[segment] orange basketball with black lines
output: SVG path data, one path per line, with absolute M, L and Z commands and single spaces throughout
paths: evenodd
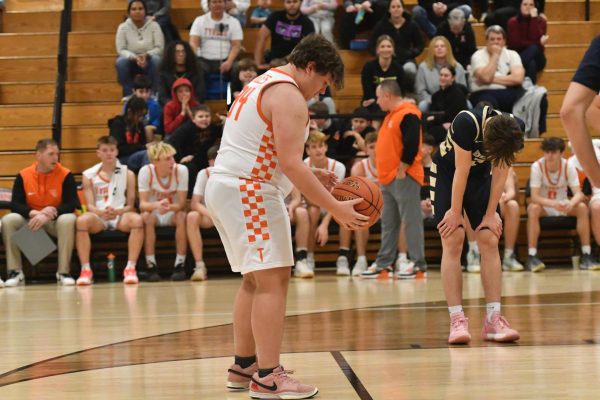
M 376 223 L 380 218 L 383 205 L 383 200 L 381 192 L 377 184 L 367 178 L 358 176 L 346 177 L 343 181 L 337 183 L 332 190 L 332 194 L 337 200 L 342 201 L 350 200 L 358 198 L 363 198 L 362 202 L 355 205 L 354 207 L 357 212 L 369 217 L 368 225 L 369 227 Z

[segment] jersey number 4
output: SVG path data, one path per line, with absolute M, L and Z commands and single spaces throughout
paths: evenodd
M 246 86 L 238 96 L 232 105 L 228 114 L 228 117 L 230 117 L 237 106 L 237 110 L 234 117 L 235 122 L 239 117 L 241 111 L 244 106 L 248 100 L 249 97 L 255 89 L 254 87 Z

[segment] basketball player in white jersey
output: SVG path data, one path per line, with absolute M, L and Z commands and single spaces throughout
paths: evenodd
M 102 136 L 97 143 L 97 155 L 101 162 L 83 172 L 82 180 L 83 192 L 86 202 L 87 211 L 76 219 L 76 247 L 82 268 L 80 276 L 77 280 L 77 285 L 90 285 L 93 280 L 93 275 L 90 265 L 90 234 L 98 233 L 104 230 L 117 230 L 129 233 L 128 246 L 128 259 L 124 274 L 124 284 L 137 284 L 136 264 L 140 253 L 144 234 L 141 216 L 135 212 L 134 204 L 135 200 L 135 174 L 126 167 L 118 162 L 118 141 L 113 136 Z
M 531 201 L 527 209 L 528 259 L 526 265 L 526 269 L 533 272 L 540 272 L 546 267 L 537 255 L 537 244 L 540 232 L 539 218 L 543 216 L 572 216 L 577 217 L 577 231 L 580 239 L 582 256 L 580 263 L 580 269 L 595 269 L 600 268 L 591 256 L 589 213 L 585 200 L 585 196 L 580 188 L 577 171 L 574 166 L 568 167 L 566 158 L 561 157 L 566 147 L 562 138 L 550 137 L 543 140 L 541 148 L 544 153 L 543 157 L 532 164 L 530 177 Z M 568 199 L 568 189 L 571 189 L 573 196 Z
M 314 396 L 319 391 L 313 386 L 303 384 L 289 376 L 290 372 L 280 366 L 280 357 L 287 290 L 292 266 L 294 263 L 289 218 L 283 199 L 295 186 L 310 200 L 330 211 L 340 224 L 350 230 L 362 227 L 367 219 L 352 208 L 360 199 L 340 203 L 328 192 L 334 181 L 333 176 L 322 171 L 317 175 L 301 160 L 308 131 L 308 112 L 306 100 L 324 92 L 328 84 L 342 86 L 344 71 L 343 63 L 334 45 L 320 35 L 310 35 L 303 39 L 289 56 L 289 64 L 268 71 L 248 84 L 234 102 L 228 114 L 218 155 L 206 188 L 206 203 L 220 235 L 233 271 L 242 273 L 243 281 L 235 300 L 233 314 L 235 361 L 229 370 L 228 387 L 235 389 L 250 388 L 250 396 L 254 398 L 270 398 L 302 399 Z
M 148 156 L 151 163 L 142 167 L 138 175 L 138 185 L 140 201 L 140 208 L 145 227 L 145 236 L 144 247 L 148 269 L 147 281 L 160 281 L 155 256 L 156 226 L 175 226 L 176 255 L 174 272 L 170 278 L 174 281 L 181 281 L 187 279 L 184 266 L 187 244 L 185 223 L 187 218 L 185 212 L 188 187 L 188 171 L 185 166 L 175 163 L 174 157 L 176 150 L 169 144 L 162 142 L 157 142 L 148 147 Z
M 365 149 L 368 157 L 360 160 L 353 165 L 351 171 L 351 176 L 356 176 L 365 177 L 370 180 L 379 185 L 376 166 L 376 152 L 377 132 L 369 132 L 365 138 Z M 357 259 L 352 270 L 352 276 L 359 276 L 368 268 L 368 262 L 366 256 L 366 248 L 369 236 L 369 228 L 354 231 L 355 239 Z
M 314 204 L 308 201 L 308 211 L 310 223 L 309 228 L 308 247 L 307 270 L 297 269 L 294 272 L 295 276 L 303 278 L 310 278 L 314 277 L 315 264 L 314 257 L 314 251 L 316 242 L 322 247 L 327 243 L 329 234 L 329 227 L 332 217 L 331 213 L 323 211 L 320 206 Z M 345 166 L 340 162 L 325 156 L 328 148 L 326 141 L 327 138 L 325 134 L 317 130 L 311 130 L 305 145 L 306 152 L 308 156 L 304 161 L 310 168 L 319 168 L 333 173 L 339 182 L 345 178 L 346 170 Z M 351 241 L 351 232 L 343 227 L 339 228 L 339 253 L 336 263 L 336 274 L 342 276 L 346 276 L 350 275 L 349 263 L 348 259 Z
M 205 168 L 198 172 L 190 205 L 190 211 L 187 215 L 186 222 L 187 237 L 195 262 L 195 268 L 191 278 L 192 281 L 202 281 L 207 279 L 207 273 L 206 266 L 203 260 L 203 244 L 200 229 L 207 229 L 215 226 L 204 202 L 206 184 L 211 173 L 218 150 L 218 146 L 213 146 L 208 149 L 207 155 L 209 167 Z

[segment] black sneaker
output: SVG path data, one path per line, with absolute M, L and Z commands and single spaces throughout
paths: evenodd
M 589 254 L 583 254 L 581 257 L 580 265 L 579 266 L 581 270 L 596 270 L 600 269 L 600 266 L 596 260 Z
M 171 280 L 174 281 L 183 281 L 187 280 L 187 277 L 183 263 L 181 263 L 176 265 L 173 273 L 171 276 Z
M 150 282 L 158 282 L 161 280 L 160 276 L 157 271 L 157 265 L 153 263 L 149 263 L 147 267 L 146 273 L 145 276 L 145 281 Z

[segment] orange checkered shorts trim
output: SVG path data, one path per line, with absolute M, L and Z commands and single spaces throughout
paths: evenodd
M 240 178 L 240 188 L 243 212 L 249 242 L 253 243 L 259 240 L 270 240 L 270 235 L 268 228 L 268 223 L 266 217 L 266 210 L 264 207 L 264 198 L 260 193 L 261 187 L 261 183 L 256 181 Z
M 255 164 L 251 172 L 251 176 L 257 180 L 269 182 L 273 176 L 273 172 L 277 165 L 277 154 L 274 148 L 273 136 L 271 132 L 268 132 L 262 136 Z

